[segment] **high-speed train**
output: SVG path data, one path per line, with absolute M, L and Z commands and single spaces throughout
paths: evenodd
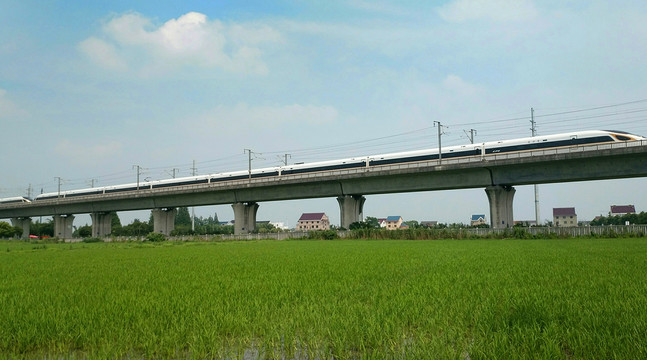
M 18 197 L 0 198 L 0 204 L 23 203 L 29 203 L 33 200 L 29 199 L 31 198 L 25 197 L 20 196 Z
M 489 155 L 496 154 L 575 146 L 636 141 L 647 141 L 645 137 L 621 131 L 592 130 L 550 135 L 446 147 L 442 149 L 442 159 L 465 157 L 480 157 L 484 159 Z M 439 159 L 438 148 L 359 157 L 327 161 L 297 164 L 267 168 L 255 169 L 251 170 L 251 178 L 277 177 L 289 175 L 313 173 L 327 171 L 360 168 L 369 168 L 397 164 L 434 160 Z M 196 184 L 204 184 L 228 181 L 249 179 L 250 174 L 249 170 L 239 171 L 144 182 L 127 184 L 41 194 L 35 197 L 35 201 L 56 198 L 115 193 L 133 191 L 139 189 L 153 189 Z M 0 199 L 1 203 L 8 199 Z

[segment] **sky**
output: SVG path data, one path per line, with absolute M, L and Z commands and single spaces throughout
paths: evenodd
M 647 136 L 647 3 L 643 0 L 575 0 L 327 1 L 156 1 L 0 0 L 0 160 L 0 198 L 56 191 L 60 181 L 62 191 L 135 182 L 139 165 L 142 179 L 158 179 L 247 169 L 247 148 L 254 152 L 252 167 L 277 166 L 284 161 L 305 162 L 438 147 L 436 121 L 443 125 L 442 146 L 470 143 L 466 134 L 474 128 L 476 143 L 530 136 L 532 107 L 538 135 L 593 129 L 617 129 Z M 460 190 L 367 196 L 363 216 L 383 217 L 399 215 L 408 220 L 468 223 L 472 214 L 490 214 L 485 189 Z M 551 220 L 553 207 L 575 207 L 580 221 L 608 214 L 610 205 L 635 204 L 637 211 L 647 211 L 647 178 L 539 185 L 540 219 Z M 293 228 L 302 212 L 325 212 L 334 224 L 339 224 L 339 208 L 335 198 L 261 203 L 256 220 L 282 221 Z M 535 219 L 534 187 L 518 186 L 514 201 L 514 220 Z M 230 204 L 195 208 L 196 215 L 234 219 Z M 148 218 L 148 211 L 118 213 L 123 223 Z M 88 214 L 77 214 L 75 226 L 91 223 Z

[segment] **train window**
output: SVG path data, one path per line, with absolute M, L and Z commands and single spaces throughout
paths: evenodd
M 631 140 L 631 138 L 626 136 L 620 135 L 616 135 L 616 138 L 621 141 L 626 141 Z

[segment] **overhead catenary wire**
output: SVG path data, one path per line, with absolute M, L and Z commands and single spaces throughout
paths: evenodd
M 347 157 L 361 156 L 422 149 L 437 146 L 434 126 L 428 126 L 417 129 L 371 138 L 320 146 L 262 151 L 267 156 L 267 160 L 256 159 L 254 168 L 281 165 L 274 155 L 290 153 L 292 162 L 305 162 L 331 160 Z M 629 130 L 638 133 L 647 133 L 647 107 L 639 105 L 647 103 L 647 98 L 626 102 L 551 112 L 535 107 L 535 117 L 540 134 L 555 133 L 586 129 L 608 129 L 625 130 L 625 126 L 631 126 Z M 516 116 L 511 116 L 466 122 L 453 123 L 449 120 L 443 120 L 443 127 L 449 131 L 443 138 L 443 147 L 468 143 L 462 135 L 465 128 L 471 128 L 479 131 L 475 143 L 520 136 L 524 137 L 528 136 L 528 122 L 531 116 Z M 231 154 L 213 159 L 195 161 L 195 165 L 190 162 L 168 165 L 159 165 L 147 166 L 147 170 L 142 171 L 142 175 L 155 180 L 168 178 L 167 170 L 176 167 L 181 174 L 192 174 L 192 167 L 197 166 L 203 174 L 243 170 L 246 157 L 240 154 Z M 64 187 L 83 186 L 91 178 L 96 180 L 103 186 L 114 184 L 135 182 L 132 168 L 97 176 L 69 179 Z M 53 181 L 33 183 L 36 194 L 41 189 L 52 188 Z

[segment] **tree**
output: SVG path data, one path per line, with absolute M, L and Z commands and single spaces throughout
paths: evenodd
M 13 226 L 8 223 L 3 221 L 4 222 L 0 222 L 0 238 L 12 238 L 18 235 L 22 234 L 22 228 Z
M 366 217 L 365 221 L 361 221 L 355 222 L 349 225 L 349 230 L 368 229 L 376 229 L 380 227 L 378 219 L 374 217 Z
M 120 229 L 121 229 L 122 225 L 117 213 L 115 212 L 114 212 L 111 218 L 111 232 L 114 234 L 118 234 Z
M 273 224 L 267 223 L 257 223 L 255 232 L 258 233 L 264 233 L 279 232 L 280 229 L 276 228 Z
M 92 228 L 91 226 L 86 224 L 86 225 L 80 227 L 75 231 L 74 236 L 77 237 L 86 238 L 91 236 L 92 234 Z
M 32 223 L 30 227 L 30 234 L 33 235 L 40 236 L 38 237 L 48 236 L 52 237 L 54 234 L 54 226 L 53 219 L 50 219 L 49 221 L 45 223 L 37 222 Z
M 191 217 L 190 215 L 187 207 L 179 207 L 175 217 L 175 223 L 176 227 L 183 225 L 191 225 Z
M 370 228 L 378 228 L 380 227 L 378 218 L 367 216 L 365 220 L 364 221 L 368 226 Z
M 128 236 L 143 236 L 153 231 L 153 226 L 147 223 L 143 222 L 138 219 L 136 219 L 130 224 L 122 227 L 119 235 Z

